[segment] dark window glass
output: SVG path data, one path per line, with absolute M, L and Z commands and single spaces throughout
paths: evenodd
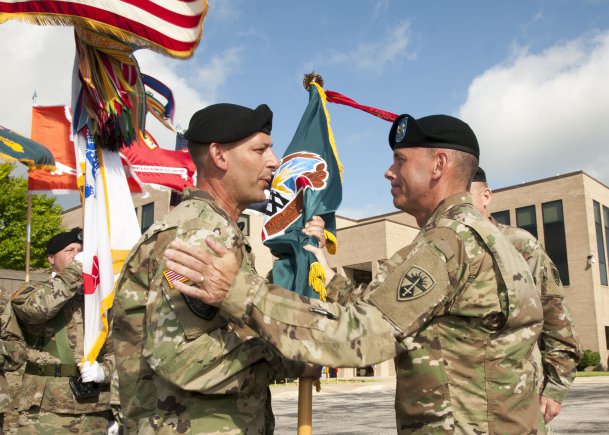
M 606 349 L 609 350 L 609 326 L 605 326 L 605 333 L 606 345 Z
M 141 227 L 143 233 L 153 224 L 154 220 L 154 203 L 150 203 L 142 205 L 141 222 Z
M 538 237 L 537 229 L 536 218 L 535 206 L 526 206 L 528 207 L 516 208 L 516 216 L 517 226 L 528 231 L 536 238 Z
M 606 254 L 609 255 L 609 208 L 603 206 L 603 218 L 605 233 L 605 245 L 607 249 Z
M 492 216 L 498 223 L 506 225 L 510 225 L 510 215 L 509 210 L 504 210 L 506 211 L 501 211 L 493 213 L 491 213 Z
M 170 207 L 174 207 L 180 204 L 182 200 L 182 193 L 172 191 L 170 197 Z
M 603 233 L 601 215 L 601 210 L 600 205 L 597 201 L 593 201 L 594 214 L 596 234 L 597 248 L 598 260 L 600 276 L 600 280 L 602 285 L 607 285 L 608 283 L 605 249 L 604 248 Z
M 558 269 L 561 280 L 564 285 L 569 285 L 569 274 L 567 256 L 566 237 L 564 221 L 562 201 L 560 200 L 542 204 L 543 227 L 546 251 Z
M 250 234 L 249 216 L 245 214 L 241 214 L 238 219 L 237 224 L 245 236 L 249 236 Z
M 353 269 L 353 280 L 358 284 L 369 284 L 372 280 L 372 272 L 370 271 L 361 270 L 357 269 Z

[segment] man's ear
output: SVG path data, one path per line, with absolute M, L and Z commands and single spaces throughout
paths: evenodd
M 54 264 L 54 255 L 47 255 L 47 259 L 50 265 L 53 266 Z
M 222 144 L 213 142 L 209 145 L 208 154 L 209 159 L 212 164 L 216 167 L 221 170 L 226 171 L 228 166 L 226 156 L 226 150 Z
M 448 168 L 449 158 L 448 154 L 444 150 L 440 149 L 434 153 L 433 165 L 432 170 L 432 179 L 436 180 L 440 178 L 445 173 Z
M 488 187 L 484 189 L 482 193 L 483 205 L 485 210 L 490 203 L 492 198 L 492 191 Z

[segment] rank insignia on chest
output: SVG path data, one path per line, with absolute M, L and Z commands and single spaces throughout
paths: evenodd
M 415 299 L 427 293 L 435 286 L 436 282 L 430 274 L 424 270 L 413 265 L 403 276 L 398 290 L 397 299 L 401 301 L 405 301 Z
M 178 281 L 183 283 L 189 280 L 185 277 L 171 270 L 167 269 L 163 271 L 163 274 L 165 278 L 168 283 L 170 288 L 174 289 L 174 282 Z

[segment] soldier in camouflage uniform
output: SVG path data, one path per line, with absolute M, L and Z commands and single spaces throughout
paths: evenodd
M 478 143 L 469 126 L 456 118 L 438 115 L 416 119 L 402 114 L 393 124 L 389 135 L 395 161 L 385 175 L 390 181 L 394 205 L 416 218 L 422 229 L 411 245 L 399 251 L 384 263 L 369 286 L 357 289 L 357 298 L 346 305 L 310 300 L 269 284 L 262 279 L 239 269 L 233 255 L 210 238 L 206 243 L 218 255 L 175 241 L 166 252 L 167 265 L 174 270 L 183 269 L 189 278 L 202 274 L 206 277 L 203 283 L 192 285 L 181 283 L 176 286 L 181 292 L 221 307 L 224 314 L 254 327 L 286 356 L 338 367 L 366 366 L 396 356 L 397 384 L 395 401 L 398 433 L 421 433 L 514 434 L 543 433 L 544 427 L 536 389 L 532 353 L 543 322 L 541 303 L 525 261 L 498 229 L 473 208 L 468 188 L 478 164 Z M 330 283 L 335 299 L 350 299 L 341 296 L 351 282 L 334 277 Z
M 537 349 L 535 354 L 538 359 L 536 366 L 538 373 L 541 410 L 547 423 L 560 413 L 560 405 L 566 397 L 575 377 L 577 365 L 582 356 L 581 344 L 573 325 L 573 320 L 564 300 L 565 295 L 557 268 L 547 254 L 538 240 L 526 230 L 498 223 L 492 217 L 487 209 L 492 197 L 492 192 L 489 188 L 484 170 L 478 167 L 470 189 L 474 205 L 483 215 L 499 228 L 521 254 L 529 266 L 542 302 L 544 318 L 543 328 L 539 340 L 539 347 L 544 350 L 543 356 Z
M 25 343 L 20 329 L 11 307 L 10 298 L 9 293 L 0 287 L 0 432 L 1 434 L 4 422 L 4 414 L 13 410 L 13 402 L 9 391 L 9 387 L 6 379 L 5 372 L 19 370 L 25 359 Z
M 50 239 L 47 245 L 48 258 L 53 271 L 48 282 L 26 283 L 13 295 L 13 309 L 21 324 L 28 347 L 26 365 L 19 402 L 20 412 L 18 434 L 55 434 L 60 433 L 105 434 L 112 417 L 109 404 L 110 395 L 109 383 L 114 366 L 111 344 L 108 340 L 100 353 L 100 362 L 78 368 L 84 354 L 83 341 L 84 299 L 82 283 L 82 263 L 74 258 L 83 250 L 79 228 L 69 232 L 61 233 Z M 81 390 L 75 389 L 88 382 L 94 382 L 100 392 L 87 398 L 77 397 Z
M 127 433 L 240 434 L 265 434 L 274 432 L 269 385 L 275 378 L 296 377 L 303 373 L 304 363 L 286 360 L 251 330 L 231 323 L 214 308 L 192 298 L 185 297 L 173 287 L 183 279 L 182 272 L 172 273 L 166 268 L 162 254 L 171 241 L 178 239 L 202 246 L 206 237 L 212 237 L 236 255 L 241 268 L 248 274 L 256 274 L 251 246 L 236 223 L 246 205 L 264 200 L 264 191 L 278 162 L 272 150 L 271 132 L 272 112 L 265 104 L 254 110 L 231 104 L 215 104 L 195 113 L 185 134 L 198 175 L 197 188 L 187 192 L 181 204 L 149 229 L 131 252 L 119 277 L 114 305 L 113 334 L 120 388 L 120 398 Z M 323 240 L 323 223 L 311 234 Z

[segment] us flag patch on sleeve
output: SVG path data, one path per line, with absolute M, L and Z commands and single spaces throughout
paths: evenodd
M 185 282 L 189 279 L 179 274 L 178 273 L 168 269 L 162 272 L 164 276 L 169 285 L 172 289 L 174 288 L 174 284 L 176 281 L 184 283 Z

